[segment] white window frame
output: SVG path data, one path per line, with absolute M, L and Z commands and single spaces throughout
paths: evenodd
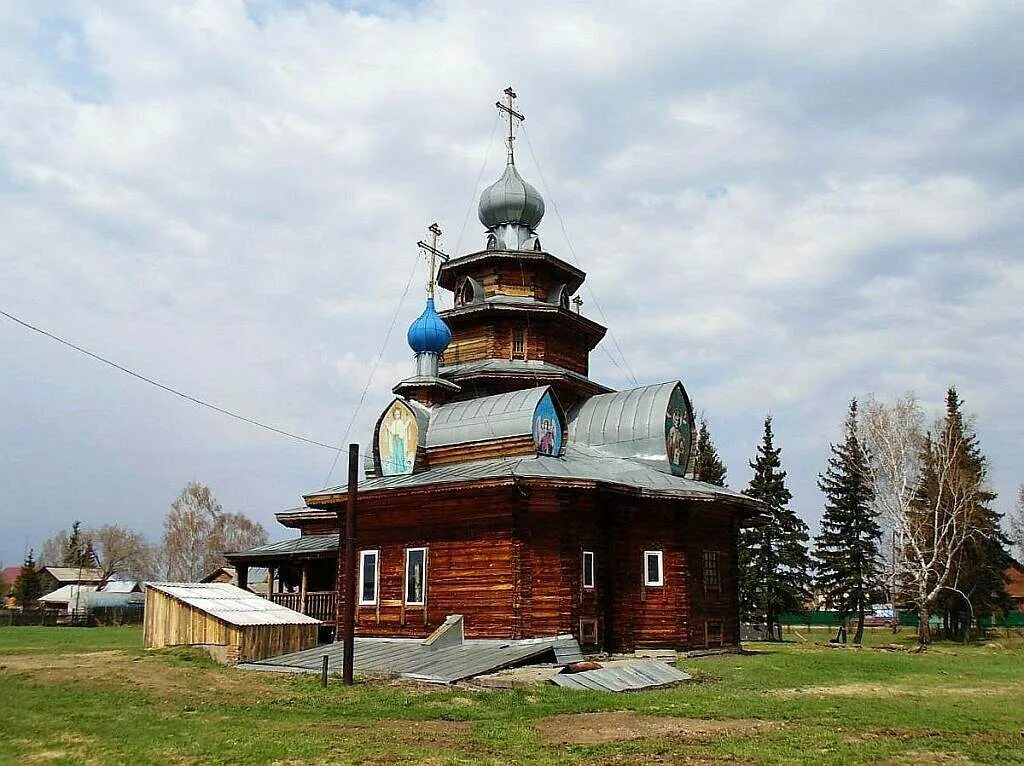
M 582 587 L 589 590 L 595 588 L 596 576 L 596 563 L 594 551 L 584 550 L 582 553 L 582 570 L 581 575 Z M 590 582 L 587 581 L 587 562 L 589 556 L 590 562 Z
M 379 597 L 380 577 L 380 553 L 379 549 L 368 549 L 359 551 L 359 577 L 358 581 L 359 587 L 358 595 L 359 595 L 358 606 L 373 606 L 377 605 Z M 374 592 L 372 600 L 366 600 L 362 597 L 365 591 L 365 559 L 371 556 L 374 558 L 375 565 L 374 570 Z
M 662 550 L 645 550 L 643 558 L 643 582 L 646 587 L 662 587 L 664 584 L 664 562 Z M 656 580 L 649 579 L 649 559 L 653 556 L 657 558 L 658 566 L 658 576 Z
M 405 570 L 403 580 L 403 603 L 407 606 L 425 606 L 427 590 L 428 550 L 426 547 L 413 547 L 405 549 Z M 422 594 L 422 600 L 418 601 L 411 601 L 407 600 L 409 592 L 410 558 L 410 554 L 417 551 L 423 551 Z

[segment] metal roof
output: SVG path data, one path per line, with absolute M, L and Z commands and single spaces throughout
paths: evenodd
M 425 445 L 429 448 L 532 434 L 534 413 L 539 402 L 550 389 L 549 385 L 477 398 L 444 405 L 431 410 Z
M 570 662 L 582 659 L 578 644 L 570 635 L 546 638 L 513 640 L 469 639 L 461 644 L 442 648 L 428 646 L 418 639 L 355 638 L 354 669 L 358 674 L 386 673 L 426 682 L 449 684 L 468 678 L 523 663 L 553 652 L 557 662 Z M 342 643 L 334 643 L 304 651 L 245 664 L 239 667 L 254 670 L 274 670 L 286 672 L 320 672 L 323 655 L 329 656 L 329 671 L 338 672 L 342 669 Z
M 251 549 L 226 553 L 225 555 L 232 558 L 256 559 L 261 558 L 271 559 L 286 556 L 302 555 L 315 556 L 319 554 L 332 553 L 338 551 L 339 537 L 336 533 L 327 535 L 306 535 L 257 547 Z
M 296 625 L 319 624 L 320 621 L 287 608 L 250 592 L 227 583 L 150 583 L 145 586 L 159 591 L 231 625 L 242 626 L 265 625 Z
M 107 593 L 129 593 L 141 591 L 141 585 L 138 581 L 132 580 L 130 581 L 109 581 L 99 588 L 101 591 Z
M 668 685 L 688 680 L 692 676 L 666 663 L 658 661 L 640 661 L 569 674 L 563 672 L 553 677 L 552 682 L 562 687 L 598 691 L 617 692 L 637 690 Z
M 581 403 L 569 416 L 569 441 L 591 446 L 608 455 L 666 461 L 665 416 L 673 390 L 680 385 L 676 380 L 664 383 L 594 396 Z
M 87 585 L 69 584 L 61 587 L 52 592 L 41 597 L 38 600 L 45 603 L 56 604 L 66 604 L 77 600 L 86 601 L 89 594 L 97 590 L 97 586 L 93 585 Z
M 759 502 L 737 491 L 673 475 L 667 470 L 635 459 L 610 457 L 593 448 L 569 443 L 562 457 L 531 455 L 442 465 L 420 473 L 368 479 L 359 484 L 359 492 L 406 489 L 489 479 L 518 478 L 558 479 L 591 482 L 599 485 L 629 489 L 645 495 L 700 499 L 727 499 L 740 502 L 753 508 L 760 507 Z M 319 490 L 306 496 L 309 502 L 320 496 L 342 493 L 348 488 L 342 485 L 333 488 Z
M 103 570 L 98 568 L 60 567 L 48 566 L 43 569 L 59 582 L 66 583 L 74 583 L 101 582 L 103 579 Z
M 533 376 L 538 384 L 555 379 L 568 379 L 579 383 L 596 392 L 606 392 L 612 390 L 581 374 L 564 367 L 539 360 L 513 360 L 487 359 L 442 367 L 439 372 L 440 376 L 456 381 L 468 375 L 482 375 L 525 377 Z

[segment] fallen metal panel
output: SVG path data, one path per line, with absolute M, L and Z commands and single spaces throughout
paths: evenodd
M 563 673 L 553 677 L 552 682 L 564 688 L 599 690 L 616 692 L 646 689 L 676 683 L 691 679 L 690 675 L 670 665 L 655 661 L 644 661 L 570 674 Z

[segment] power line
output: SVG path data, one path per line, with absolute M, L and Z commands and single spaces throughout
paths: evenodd
M 340 450 L 340 448 L 286 431 L 245 416 L 241 415 L 187 394 L 127 368 L 111 360 L 56 335 L 31 324 L 1 309 L 0 315 L 27 329 L 44 336 L 95 360 L 171 394 L 219 413 L 274 433 L 316 446 L 332 450 Z
M 540 163 L 535 153 L 527 129 L 521 124 L 522 131 L 546 193 L 551 202 L 575 265 L 580 266 L 579 260 L 556 201 L 547 183 Z M 599 314 L 608 327 L 608 335 L 619 354 L 625 369 L 623 369 L 607 350 L 603 349 L 615 366 L 632 380 L 635 385 L 640 386 L 639 381 L 633 373 L 602 308 L 593 289 L 585 283 L 585 287 Z
M 363 405 L 369 388 L 386 348 L 415 275 L 419 261 L 419 253 L 417 253 L 408 279 L 389 326 L 361 393 L 356 407 L 353 411 L 344 434 L 340 441 L 343 445 L 347 440 L 356 419 Z M 343 447 L 332 447 L 335 451 L 335 455 L 328 473 L 323 483 L 323 488 L 327 488 L 342 452 Z

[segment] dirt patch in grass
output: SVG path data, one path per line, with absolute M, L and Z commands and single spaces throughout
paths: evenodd
M 919 751 L 909 751 L 893 758 L 878 762 L 879 766 L 969 766 L 976 763 L 964 754 L 954 752 L 921 750 Z
M 749 735 L 777 727 L 777 723 L 753 719 L 712 720 L 644 715 L 627 711 L 606 712 L 558 715 L 542 719 L 536 726 L 539 740 L 547 746 L 588 745 L 641 739 L 670 738 L 698 742 L 726 736 Z
M 848 683 L 839 685 L 781 689 L 776 689 L 769 692 L 775 696 L 789 698 L 808 696 L 890 697 L 916 697 L 924 695 L 931 697 L 938 695 L 963 697 L 992 696 L 1001 696 L 1020 692 L 1024 692 L 1024 683 L 994 684 L 984 687 L 970 687 L 945 684 L 932 687 L 910 687 L 897 684 Z

